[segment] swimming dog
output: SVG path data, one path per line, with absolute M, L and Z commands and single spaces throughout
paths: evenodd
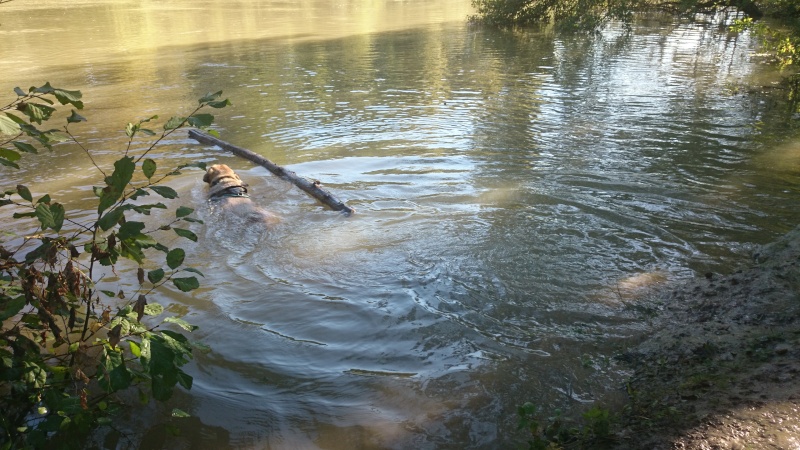
M 212 202 L 214 207 L 242 218 L 249 222 L 257 222 L 272 225 L 279 223 L 278 217 L 253 203 L 248 194 L 247 184 L 228 166 L 224 164 L 216 164 L 207 168 L 203 181 L 209 184 L 208 199 Z

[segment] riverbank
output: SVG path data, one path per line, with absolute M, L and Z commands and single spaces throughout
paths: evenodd
M 627 387 L 630 400 L 621 413 L 615 427 L 615 449 L 800 449 L 800 227 L 775 242 L 764 247 L 754 255 L 751 263 L 729 275 L 710 274 L 661 295 L 655 302 L 660 309 L 657 328 L 646 341 L 622 355 L 619 359 L 634 370 Z

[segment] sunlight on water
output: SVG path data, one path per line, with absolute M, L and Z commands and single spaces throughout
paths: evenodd
M 789 116 L 760 96 L 731 88 L 765 76 L 753 60 L 751 39 L 713 32 L 714 27 L 655 21 L 642 22 L 630 36 L 613 27 L 600 38 L 556 36 L 546 31 L 499 31 L 467 25 L 468 0 L 160 2 L 46 1 L 33 4 L 19 0 L 5 5 L 0 34 L 19 45 L 0 48 L 0 68 L 8 83 L 57 85 L 84 90 L 88 123 L 74 129 L 104 165 L 112 162 L 124 147 L 124 124 L 137 118 L 185 113 L 204 93 L 222 89 L 234 106 L 216 113 L 222 139 L 254 151 L 328 188 L 358 211 L 352 218 L 329 211 L 261 167 L 176 135 L 153 154 L 162 169 L 198 161 L 229 164 L 249 183 L 252 201 L 282 217 L 274 228 L 243 224 L 207 202 L 201 170 L 187 170 L 168 182 L 205 223 L 191 224 L 199 243 L 173 238 L 204 276 L 201 289 L 191 294 L 169 292 L 160 300 L 200 328 L 194 335 L 213 348 L 189 367 L 196 384 L 169 404 L 193 413 L 180 438 L 166 434 L 156 405 L 137 415 L 145 436 L 131 430 L 132 447 L 297 448 L 511 448 L 517 444 L 515 408 L 523 401 L 564 410 L 592 402 L 619 385 L 621 374 L 611 356 L 645 328 L 647 320 L 628 307 L 637 294 L 705 271 L 725 271 L 759 245 L 800 221 L 798 131 Z M 33 157 L 22 172 L 0 168 L 9 187 L 21 182 L 60 196 L 70 207 L 89 208 L 93 185 L 100 183 L 81 149 L 61 145 L 54 153 Z M 123 269 L 114 289 L 127 288 Z M 149 221 L 170 220 L 156 213 Z

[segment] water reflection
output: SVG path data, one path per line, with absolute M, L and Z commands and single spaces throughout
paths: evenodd
M 274 230 L 244 230 L 207 210 L 201 174 L 189 171 L 172 182 L 184 202 L 196 206 L 205 223 L 192 229 L 204 239 L 186 248 L 205 275 L 202 290 L 192 296 L 173 292 L 167 300 L 184 312 L 214 352 L 197 356 L 194 389 L 176 400 L 222 446 L 244 448 L 496 448 L 514 442 L 515 408 L 524 399 L 549 407 L 575 408 L 602 397 L 620 377 L 610 355 L 644 327 L 641 318 L 623 308 L 617 291 L 689 276 L 695 271 L 726 270 L 728 258 L 745 254 L 748 245 L 768 240 L 799 220 L 797 167 L 781 162 L 791 154 L 789 116 L 749 96 L 733 95 L 723 84 L 749 80 L 751 43 L 671 21 L 644 24 L 629 35 L 613 29 L 600 40 L 561 37 L 542 32 L 503 32 L 473 28 L 445 19 L 460 2 L 339 2 L 324 11 L 320 3 L 253 2 L 160 5 L 91 2 L 95 31 L 117 37 L 85 46 L 71 42 L 73 64 L 40 67 L 47 77 L 56 74 L 71 87 L 89 83 L 86 115 L 95 120 L 81 133 L 110 161 L 120 140 L 112 135 L 132 111 L 169 116 L 173 107 L 221 87 L 235 104 L 218 121 L 222 138 L 258 152 L 300 174 L 320 180 L 360 212 L 350 219 L 328 212 L 295 189 L 238 159 L 181 137 L 169 142 L 158 156 L 174 166 L 191 161 L 218 161 L 234 166 L 251 186 L 254 200 L 285 218 Z M 80 204 L 92 184 L 76 149 L 59 147 L 57 156 L 35 162 L 29 172 L 7 174 L 10 181 L 44 182 Z M 41 12 L 49 29 L 73 11 L 48 4 Z M 406 18 L 396 31 L 372 34 L 400 16 Z M 162 34 L 138 37 L 136 26 Z M 42 169 L 60 163 L 63 176 Z M 146 441 L 159 448 L 157 428 Z M 766 122 L 759 135 L 753 132 L 758 120 Z M 288 24 L 275 30 L 259 22 Z

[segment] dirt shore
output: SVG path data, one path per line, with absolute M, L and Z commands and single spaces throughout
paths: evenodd
M 634 373 L 627 386 L 629 400 L 615 426 L 615 449 L 800 449 L 800 227 L 754 255 L 751 263 L 730 275 L 710 274 L 659 296 L 655 303 L 659 310 L 657 321 L 660 325 L 644 343 L 621 356 L 622 364 L 631 367 Z

